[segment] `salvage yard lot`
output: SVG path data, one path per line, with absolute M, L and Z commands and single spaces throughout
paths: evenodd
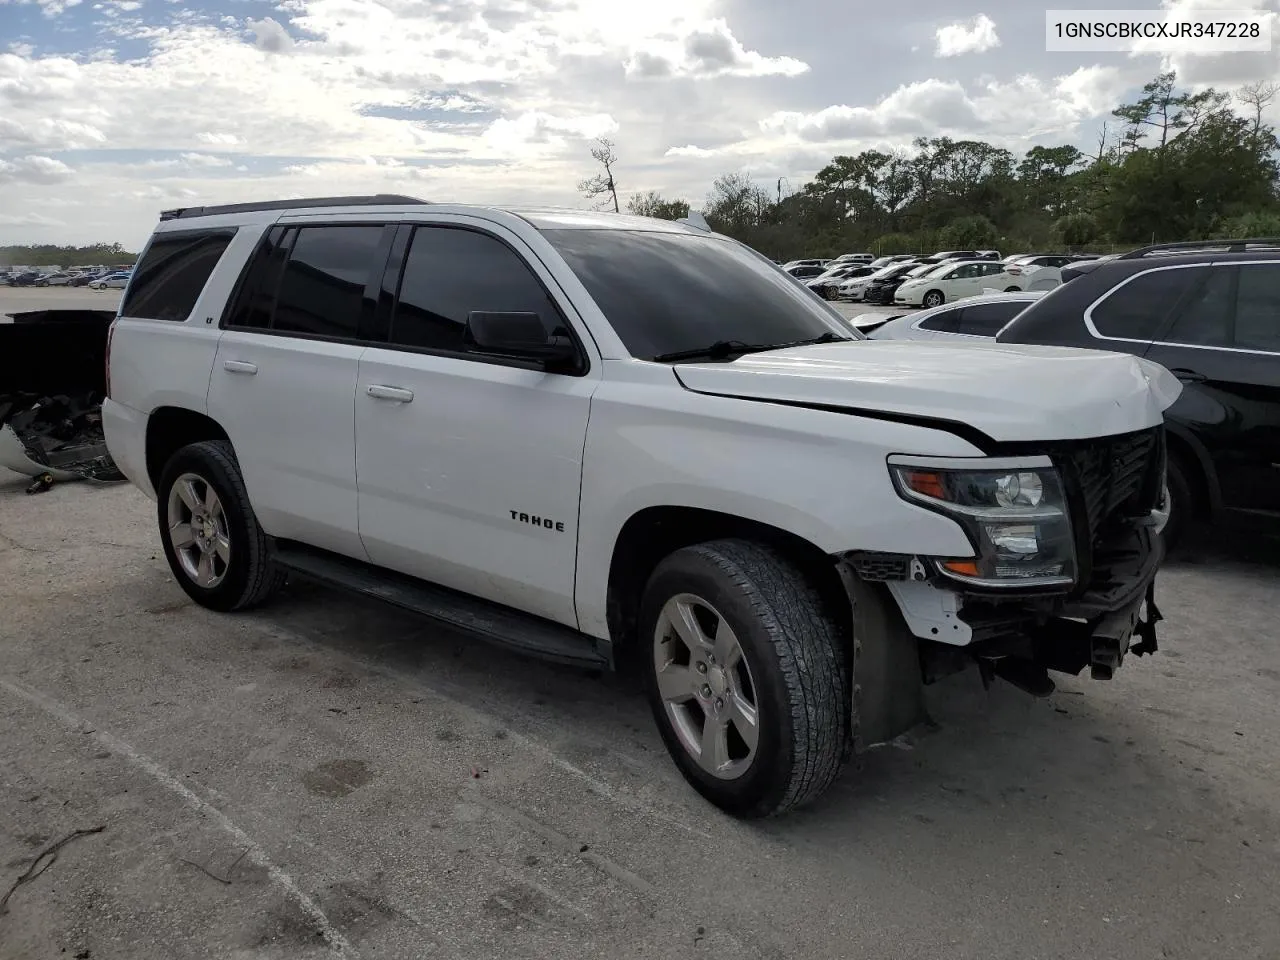
M 1273 543 L 1228 556 L 1220 543 L 1193 544 L 1158 580 L 1162 649 L 1154 658 L 1129 658 L 1113 682 L 1063 678 L 1053 697 L 1036 701 L 1002 684 L 983 692 L 975 673 L 953 678 L 930 693 L 934 724 L 868 756 L 815 805 L 784 819 L 747 825 L 724 817 L 693 794 L 667 759 L 642 697 L 629 680 L 530 662 L 381 606 L 300 584 L 254 613 L 224 617 L 191 604 L 160 555 L 154 505 L 131 487 L 65 484 L 25 497 L 26 479 L 0 471 L 0 896 L 25 874 L 0 912 L 0 957 L 171 958 L 199 957 L 556 958 L 618 957 L 1171 958 L 1272 958 L 1280 938 L 1280 652 L 1272 605 L 1280 552 Z M 116 305 L 113 294 L 41 292 L 44 306 Z M 98 827 L 41 861 L 31 859 L 61 838 Z

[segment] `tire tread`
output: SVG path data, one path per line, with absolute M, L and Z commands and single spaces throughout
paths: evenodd
M 815 587 L 800 567 L 774 548 L 753 541 L 728 539 L 702 543 L 686 549 L 705 558 L 742 591 L 770 637 L 791 706 L 793 761 L 788 782 L 780 797 L 767 808 L 754 811 L 757 816 L 776 816 L 801 806 L 819 796 L 837 777 L 847 757 L 845 719 L 851 707 L 842 660 L 840 630 Z

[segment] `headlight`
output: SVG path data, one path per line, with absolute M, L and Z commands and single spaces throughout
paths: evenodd
M 957 519 L 964 527 L 974 547 L 975 557 L 964 559 L 939 558 L 936 565 L 945 576 L 986 587 L 1035 587 L 1071 585 L 1076 580 L 1074 541 L 1060 477 L 1051 466 L 1016 466 L 1005 469 L 959 469 L 892 463 L 891 470 L 899 495 Z

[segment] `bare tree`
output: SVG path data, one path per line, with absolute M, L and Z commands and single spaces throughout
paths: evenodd
M 1255 139 L 1259 136 L 1263 124 L 1262 115 L 1265 109 L 1280 92 L 1280 84 L 1275 81 L 1263 81 L 1259 80 L 1244 86 L 1236 93 L 1237 100 L 1252 109 L 1252 134 Z
M 614 178 L 613 167 L 618 159 L 613 149 L 615 145 L 611 140 L 601 137 L 591 151 L 592 158 L 603 166 L 603 172 L 579 182 L 578 188 L 588 198 L 594 200 L 600 197 L 609 197 L 600 206 L 607 206 L 611 199 L 615 213 L 620 212 L 616 183 Z

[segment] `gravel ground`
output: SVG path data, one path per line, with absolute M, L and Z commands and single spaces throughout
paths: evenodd
M 0 895 L 47 845 L 77 830 L 104 828 L 70 842 L 0 910 L 2 958 L 366 957 L 569 958 L 690 956 L 965 958 L 1274 958 L 1279 950 L 1280 660 L 1270 605 L 1280 560 L 1226 560 L 1206 546 L 1163 574 L 1164 642 L 1155 658 L 1131 659 L 1110 683 L 1065 678 L 1055 696 L 1037 701 L 966 674 L 932 691 L 934 724 L 850 770 L 814 808 L 762 825 L 732 822 L 701 802 L 673 772 L 638 692 L 625 682 L 520 659 L 380 606 L 301 586 L 251 615 L 219 616 L 192 605 L 177 588 L 157 548 L 153 505 L 132 488 L 67 484 L 28 498 L 22 477 L 0 477 Z
M 0 958 L 469 958 L 791 958 L 1275 958 L 1280 951 L 1280 653 L 1272 608 L 1280 549 L 1239 539 L 1194 544 L 1161 575 L 1162 649 L 1154 658 L 1130 658 L 1112 682 L 1064 678 L 1054 696 L 1036 701 L 1000 683 L 984 692 L 975 674 L 954 677 L 930 692 L 933 723 L 852 768 L 818 804 L 784 819 L 747 825 L 722 816 L 685 786 L 665 754 L 641 695 L 627 682 L 525 660 L 380 606 L 301 585 L 255 613 L 221 616 L 192 605 L 173 581 L 158 548 L 154 505 L 129 486 L 58 485 L 41 496 L 23 496 L 26 479 L 0 471 L 0 898 L 17 882 L 0 914 Z M 95 829 L 43 858 L 36 856 L 73 832 Z

